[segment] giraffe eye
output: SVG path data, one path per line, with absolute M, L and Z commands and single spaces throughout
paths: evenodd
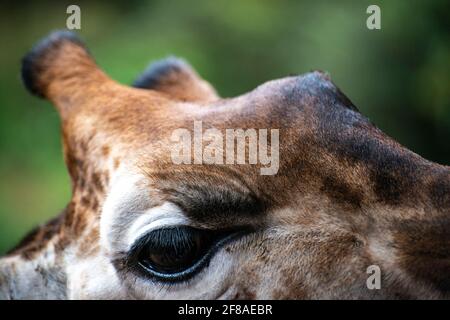
M 241 232 L 237 231 L 218 231 L 198 229 L 186 226 L 173 227 L 158 229 L 149 233 L 135 244 L 135 260 L 140 272 L 160 281 L 170 281 L 174 282 L 184 280 L 193 276 L 208 264 L 209 260 L 218 248 L 226 242 Z
M 139 264 L 146 269 L 156 273 L 166 274 L 167 275 L 180 273 L 193 265 L 204 255 L 212 240 L 211 234 L 197 229 L 186 227 L 175 227 L 175 228 L 155 230 L 149 234 L 146 243 L 141 251 L 139 255 Z

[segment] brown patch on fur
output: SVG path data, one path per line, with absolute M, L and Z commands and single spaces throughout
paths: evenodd
M 113 164 L 113 168 L 116 169 L 118 168 L 120 164 L 120 160 L 119 158 L 115 158 Z
M 324 178 L 322 186 L 320 190 L 330 197 L 330 198 L 339 203 L 342 203 L 343 205 L 352 209 L 357 209 L 361 207 L 361 203 L 363 198 L 363 195 L 361 191 L 355 189 L 350 185 L 342 181 L 340 181 L 330 176 Z
M 91 203 L 91 209 L 95 212 L 97 212 L 99 205 L 98 201 L 96 197 L 93 197 Z
M 78 213 L 74 218 L 74 221 L 72 225 L 71 224 L 71 228 L 73 231 L 74 235 L 80 235 L 84 231 L 87 226 L 87 217 L 83 214 Z
M 90 197 L 84 196 L 81 199 L 81 204 L 86 207 L 90 207 L 91 203 L 90 199 L 88 198 Z
M 428 189 L 428 193 L 431 200 L 433 206 L 438 210 L 445 213 L 449 214 L 450 202 L 450 174 L 446 172 L 438 175 L 430 185 Z
M 71 177 L 74 184 L 78 187 L 85 188 L 83 187 L 87 184 L 86 183 L 84 176 L 79 172 L 82 172 L 84 167 L 84 161 L 75 156 L 70 150 L 66 154 L 66 165 L 69 171 L 69 173 Z
M 437 219 L 396 221 L 391 224 L 394 237 L 393 245 L 398 251 L 397 261 L 402 269 L 406 270 L 410 276 L 416 279 L 433 285 L 439 291 L 447 294 L 450 290 L 450 221 L 446 218 L 439 218 Z
M 96 190 L 103 194 L 104 191 L 104 187 L 99 174 L 97 172 L 93 172 L 91 176 L 91 181 Z
M 104 157 L 108 157 L 108 156 L 110 153 L 110 147 L 106 145 L 102 146 L 101 152 L 103 156 Z
M 344 137 L 338 138 L 339 135 L 333 140 L 342 139 L 334 142 L 332 148 L 338 157 L 343 157 L 348 161 L 367 167 L 368 176 L 372 182 L 374 193 L 378 202 L 385 204 L 394 206 L 407 204 L 409 199 L 414 198 L 420 201 L 422 191 L 420 181 L 420 176 L 427 166 L 426 162 L 401 147 L 400 145 L 394 144 L 390 141 L 383 143 L 378 139 L 374 138 L 369 132 L 374 130 L 378 135 L 376 128 L 370 128 L 359 136 Z

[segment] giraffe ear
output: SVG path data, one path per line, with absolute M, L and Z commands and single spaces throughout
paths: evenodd
M 67 31 L 55 31 L 36 44 L 22 59 L 22 66 L 21 73 L 23 82 L 28 91 L 37 96 L 51 100 L 56 106 L 61 115 L 62 115 L 73 106 L 79 104 L 82 99 L 86 99 L 93 90 L 106 81 L 111 81 L 97 66 L 95 62 L 82 42 L 75 33 Z
M 219 98 L 214 88 L 209 83 L 202 79 L 186 61 L 182 59 L 174 57 L 169 57 L 150 64 L 148 68 L 134 81 L 133 86 L 137 88 L 150 89 L 165 93 L 176 100 L 187 101 L 199 101 L 199 102 L 216 100 Z

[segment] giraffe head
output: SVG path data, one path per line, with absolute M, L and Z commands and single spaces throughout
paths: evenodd
M 62 214 L 34 231 L 0 261 L 0 296 L 4 298 L 142 299 L 179 298 L 232 299 L 445 297 L 450 287 L 449 233 L 450 177 L 448 168 L 427 161 L 396 143 L 368 121 L 323 72 L 315 72 L 268 82 L 240 97 L 224 99 L 185 62 L 172 58 L 154 64 L 130 87 L 116 83 L 100 70 L 80 40 L 70 32 L 54 32 L 42 41 L 24 58 L 22 72 L 24 83 L 33 94 L 51 100 L 60 115 L 65 159 L 72 183 L 72 198 Z M 214 161 L 200 164 L 195 158 L 204 156 L 211 141 L 225 144 L 227 130 L 250 129 L 244 148 L 245 161 L 227 161 L 228 154 L 238 152 L 238 145 L 221 153 L 219 148 L 214 149 Z M 196 140 L 195 126 L 202 125 L 200 132 L 207 141 L 180 162 L 173 159 L 179 130 Z M 251 149 L 252 133 L 257 133 L 258 143 L 266 141 L 273 163 L 247 160 L 255 153 L 266 152 L 262 146 Z M 373 264 L 381 269 L 381 290 L 367 288 L 367 270 Z M 268 174 L 262 173 L 269 165 L 273 170 Z M 269 135 L 275 129 L 278 136 Z

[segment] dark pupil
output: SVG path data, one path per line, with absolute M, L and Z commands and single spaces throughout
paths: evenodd
M 179 269 L 182 269 L 188 266 L 196 257 L 197 248 L 194 243 L 190 245 L 186 245 L 181 248 L 175 246 L 173 247 L 167 247 L 165 252 L 158 250 L 151 250 L 148 255 L 149 262 L 152 263 L 154 268 L 159 269 L 159 271 L 171 271 L 175 272 Z
M 141 253 L 141 257 L 140 261 L 148 268 L 161 273 L 175 273 L 183 271 L 192 265 L 200 258 L 202 253 L 201 247 L 206 238 L 199 232 L 194 229 L 187 227 L 176 227 L 178 228 L 165 229 L 153 231 L 149 236 L 145 248 Z

